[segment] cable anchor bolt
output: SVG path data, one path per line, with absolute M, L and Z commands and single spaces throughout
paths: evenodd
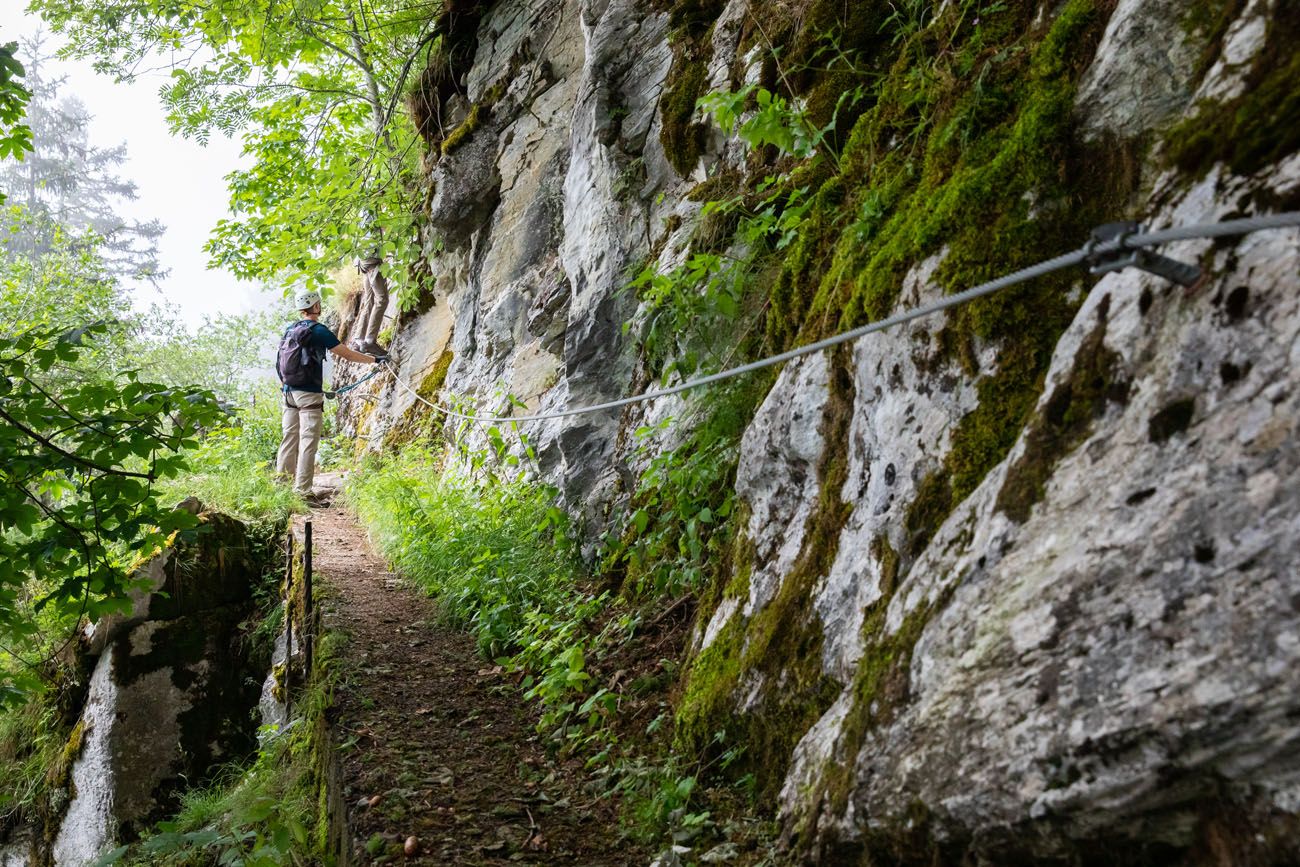
M 1184 262 L 1152 252 L 1146 248 L 1128 246 L 1128 238 L 1132 235 L 1141 233 L 1145 230 L 1140 223 L 1124 221 L 1104 224 L 1094 229 L 1085 247 L 1087 265 L 1091 274 L 1099 275 L 1129 267 L 1135 267 L 1185 287 L 1193 286 L 1200 278 L 1203 270 L 1198 265 Z

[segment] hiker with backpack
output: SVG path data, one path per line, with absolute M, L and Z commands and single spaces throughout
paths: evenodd
M 286 330 L 278 350 L 276 368 L 282 387 L 284 402 L 282 421 L 282 439 L 277 458 L 277 476 L 286 481 L 292 479 L 295 492 L 313 502 L 312 482 L 322 426 L 325 395 L 323 387 L 323 364 L 327 351 L 347 361 L 370 364 L 387 363 L 388 355 L 362 353 L 343 345 L 330 329 L 318 321 L 321 313 L 321 295 L 314 291 L 300 291 L 295 296 L 295 305 L 302 317 Z

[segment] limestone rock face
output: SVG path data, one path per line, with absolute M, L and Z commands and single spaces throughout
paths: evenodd
M 394 343 L 405 381 L 416 391 L 449 351 L 452 357 L 443 385 L 448 392 L 467 397 L 481 414 L 509 413 L 512 394 L 534 411 L 605 401 L 623 395 L 633 376 L 634 358 L 622 331 L 635 306 L 624 290 L 629 268 L 651 243 L 650 213 L 657 190 L 644 174 L 652 161 L 665 164 L 653 131 L 659 94 L 671 62 L 665 13 L 646 14 L 642 4 L 628 2 L 509 0 L 491 5 L 482 18 L 476 61 L 467 75 L 469 99 L 491 116 L 434 167 L 433 229 L 447 249 L 430 261 L 439 288 L 433 307 L 401 328 Z M 546 478 L 558 484 L 574 505 L 607 503 L 618 480 L 613 468 L 619 416 L 607 414 L 524 425 Z M 392 385 L 376 393 L 377 407 L 364 418 L 343 416 L 355 432 L 379 442 L 390 432 L 433 427 L 444 421 L 400 386 Z
M 201 782 L 213 766 L 248 754 L 257 744 L 250 711 L 258 702 L 258 690 L 243 649 L 240 626 L 250 612 L 253 586 L 260 576 L 260 567 L 251 556 L 243 524 L 221 515 L 203 514 L 196 541 L 162 554 L 142 569 L 152 588 L 137 595 L 136 616 L 100 622 L 91 640 L 97 654 L 78 728 L 79 753 L 71 769 L 71 799 L 48 854 L 57 867 L 83 867 L 119 841 L 130 840 L 155 821 L 174 812 L 178 791 Z
M 1131 850 L 1132 863 L 1152 863 L 1164 851 L 1187 846 L 1204 811 L 1236 810 L 1291 827 L 1300 799 L 1300 648 L 1296 530 L 1300 491 L 1284 481 L 1300 470 L 1295 355 L 1300 351 L 1300 232 L 1265 232 L 1216 251 L 1208 241 L 1175 245 L 1174 252 L 1188 261 L 1210 256 L 1214 277 L 1191 295 L 1134 270 L 1098 281 L 1057 350 L 1036 417 L 1008 458 L 955 510 L 886 600 L 880 633 L 866 636 L 868 653 L 903 650 L 902 691 L 864 691 L 860 673 L 800 746 L 782 797 L 787 824 L 829 848 L 914 826 L 921 803 L 928 832 L 958 849 L 970 845 L 989 854 L 1030 851 L 1040 858 L 1067 857 L 1071 841 L 1104 841 Z M 1065 455 L 1037 455 L 1034 432 L 1099 354 L 1109 358 L 1109 376 L 1128 385 L 1122 398 L 1104 403 L 1087 438 Z M 1160 214 L 1160 223 L 1218 219 L 1251 183 L 1212 175 Z M 865 566 L 869 588 L 881 557 L 847 528 L 836 560 Z M 1038 500 L 1026 509 L 1015 499 L 1034 460 L 1055 461 Z M 881 458 L 854 457 L 879 468 Z
M 1175 0 L 1121 0 L 1111 17 L 1094 61 L 1080 86 L 1079 103 L 1086 135 L 1096 135 L 1103 132 L 1131 136 L 1161 124 L 1187 107 L 1192 95 L 1191 80 L 1197 52 L 1183 28 L 1176 23 L 1186 13 L 1185 6 Z
M 763 718 L 754 729 L 794 726 L 780 755 L 750 756 L 775 778 L 785 842 L 806 861 L 894 863 L 1167 863 L 1209 839 L 1269 864 L 1300 860 L 1300 725 L 1297 391 L 1300 356 L 1300 232 L 1282 229 L 1230 240 L 1178 242 L 1160 252 L 1204 267 L 1205 281 L 1186 290 L 1134 269 L 1073 280 L 1054 353 L 1041 348 L 1021 411 L 1029 417 L 958 490 L 942 480 L 954 461 L 956 432 L 989 397 L 980 387 L 1001 373 L 1001 346 L 977 336 L 953 352 L 957 312 L 929 317 L 786 365 L 741 440 L 736 479 L 745 569 L 694 627 L 691 656 L 740 647 L 726 712 Z M 373 402 L 343 410 L 346 429 L 376 444 L 457 427 L 418 400 L 457 397 L 482 415 L 522 415 L 600 403 L 651 387 L 659 377 L 633 339 L 651 315 L 625 287 L 641 266 L 676 267 L 701 248 L 702 200 L 721 198 L 762 159 L 712 124 L 698 127 L 700 158 L 687 167 L 664 151 L 665 103 L 687 52 L 709 90 L 772 82 L 759 34 L 768 19 L 813 27 L 832 4 L 759 0 L 654 5 L 623 0 L 500 0 L 485 6 L 463 105 L 444 105 L 443 115 L 483 120 L 434 165 L 431 307 L 401 319 L 394 343 L 405 386 L 375 380 Z M 1300 202 L 1300 157 L 1290 154 L 1254 174 L 1171 169 L 1165 133 L 1218 101 L 1244 98 L 1282 3 L 1266 0 L 1230 4 L 1212 27 L 1172 0 L 1121 0 L 1116 3 L 1038 5 L 1034 28 L 1083 6 L 1096 24 L 1059 107 L 1092 163 L 1059 167 L 1064 174 L 1112 160 L 1134 176 L 1108 212 L 1163 228 L 1275 210 Z M 654 452 L 684 443 L 692 425 L 691 403 L 672 396 L 607 413 L 520 423 L 537 460 L 530 472 L 558 488 L 591 539 L 607 529 Z M 932 302 L 955 288 L 942 274 L 950 259 L 977 255 L 943 239 L 896 269 L 896 311 Z M 1080 204 L 1028 191 L 1022 201 L 1037 216 Z M 684 44 L 684 6 L 715 18 Z M 731 348 L 744 334 L 701 334 L 698 349 Z M 671 422 L 649 448 L 633 432 Z M 812 697 L 797 707 L 780 702 L 803 686 Z M 755 666 L 744 650 L 780 646 Z M 907 143 L 883 135 L 882 154 Z M 816 285 L 788 287 L 811 298 Z

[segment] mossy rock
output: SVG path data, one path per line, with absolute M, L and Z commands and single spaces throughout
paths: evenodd
M 200 525 L 178 544 L 164 566 L 164 583 L 151 597 L 148 609 L 148 620 L 168 620 L 226 606 L 247 603 L 264 572 L 265 563 L 259 561 L 258 541 L 251 536 L 245 524 L 231 517 L 214 513 L 206 513 L 200 517 Z
M 819 504 L 805 529 L 805 545 L 790 575 L 784 578 L 774 598 L 748 621 L 735 615 L 714 642 L 692 662 L 686 677 L 686 692 L 678 707 L 676 735 L 680 748 L 699 753 L 718 749 L 717 732 L 726 732 L 726 743 L 743 745 L 745 752 L 736 766 L 755 774 L 760 797 L 767 803 L 776 797 L 795 745 L 830 705 L 842 686 L 822 672 L 822 628 L 812 604 L 812 587 L 828 570 L 836 555 L 839 538 L 852 510 L 839 496 L 848 472 L 847 455 L 839 445 L 848 435 L 854 400 L 851 354 L 842 347 L 834 353 L 830 379 L 830 394 L 820 424 L 826 446 L 816 468 L 820 484 Z M 761 679 L 758 706 L 741 713 L 736 708 L 737 697 L 756 678 Z M 735 596 L 747 588 L 752 564 L 741 561 L 734 568 L 735 581 L 726 594 Z M 735 543 L 753 556 L 743 538 Z
M 678 47 L 679 58 L 673 64 L 660 104 L 662 126 L 660 134 L 660 141 L 669 163 L 679 175 L 685 177 L 693 172 L 704 150 L 707 128 L 697 119 L 696 108 L 697 102 L 706 92 L 707 61 L 703 58 L 692 56 L 694 49 Z
M 1028 519 L 1031 507 L 1043 496 L 1045 486 L 1056 464 L 1086 438 L 1094 420 L 1100 417 L 1112 403 L 1122 405 L 1127 402 L 1130 386 L 1118 355 L 1105 346 L 1104 339 L 1109 303 L 1107 295 L 1097 307 L 1097 322 L 1079 347 L 1070 373 L 1043 404 L 1043 408 L 1025 433 L 1025 448 L 1020 457 L 1009 467 L 995 506 L 1014 520 L 1022 522 Z
M 1196 114 L 1170 128 L 1164 140 L 1166 162 L 1192 177 L 1200 178 L 1216 163 L 1225 163 L 1232 172 L 1248 176 L 1300 149 L 1300 55 L 1295 48 L 1300 36 L 1300 2 L 1280 2 L 1270 18 L 1264 48 L 1254 57 L 1240 95 L 1225 102 L 1210 101 L 1200 106 Z M 1197 22 L 1196 12 L 1201 12 L 1208 35 L 1208 50 L 1217 51 L 1236 5 L 1226 2 L 1221 9 L 1196 7 L 1189 11 L 1189 19 Z M 1201 62 L 1207 68 L 1210 55 Z

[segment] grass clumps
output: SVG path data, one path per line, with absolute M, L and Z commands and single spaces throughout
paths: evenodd
M 437 599 L 449 621 L 474 633 L 481 651 L 492 658 L 517 649 L 526 641 L 524 633 L 536 618 L 563 608 L 576 589 L 577 555 L 563 513 L 552 505 L 549 492 L 522 481 L 479 482 L 446 467 L 438 455 L 418 448 L 407 448 L 398 456 L 369 463 L 353 476 L 346 493 L 384 557 L 399 571 Z
M 739 750 L 674 751 L 671 694 L 678 682 L 677 656 L 684 644 L 696 594 L 706 587 L 738 586 L 744 581 L 720 563 L 732 537 L 735 464 L 739 439 L 755 403 L 750 394 L 713 404 L 699 431 L 708 431 L 709 443 L 696 439 L 650 461 L 617 532 L 606 538 L 595 553 L 603 574 L 593 577 L 584 570 L 566 514 L 554 504 L 554 492 L 520 478 L 499 430 L 486 451 L 472 452 L 461 442 L 454 462 L 439 452 L 407 446 L 400 454 L 366 464 L 352 478 L 346 494 L 381 551 L 400 572 L 437 598 L 447 619 L 476 635 L 480 651 L 520 675 L 525 695 L 539 710 L 538 730 L 556 751 L 583 758 L 607 796 L 620 799 L 630 836 L 647 842 L 687 827 L 695 834 L 711 828 L 704 775 L 735 760 Z
M 209 431 L 189 457 L 189 472 L 162 482 L 161 490 L 178 500 L 191 496 L 198 497 L 205 509 L 224 513 L 248 522 L 267 521 L 282 525 L 291 514 L 305 510 L 302 503 L 287 484 L 277 484 L 273 475 L 273 465 L 280 441 L 280 403 L 278 393 L 260 397 L 257 404 L 231 418 L 230 425 Z
M 61 725 L 51 695 L 30 696 L 20 705 L 0 713 L 0 829 L 34 817 L 41 808 L 50 783 L 57 785 L 64 756 L 66 729 Z

